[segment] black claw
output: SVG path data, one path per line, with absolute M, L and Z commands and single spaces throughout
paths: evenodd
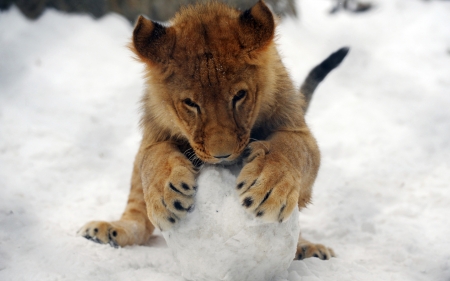
M 287 205 L 283 205 L 280 210 L 279 213 L 278 217 L 279 219 L 280 224 L 282 222 L 284 218 L 283 219 L 282 214 L 286 206 Z
M 303 253 L 300 253 L 297 257 L 298 260 L 302 260 L 303 258 Z
M 247 192 L 256 184 L 257 180 L 257 179 L 253 181 L 251 185 L 247 187 L 247 189 L 243 192 L 241 193 L 243 194 Z
M 320 255 L 320 259 L 325 260 L 329 259 L 327 258 L 327 254 L 320 250 L 319 251 Z
M 195 191 L 199 188 L 197 186 L 193 186 L 194 191 Z
M 242 205 L 248 208 L 253 204 L 253 198 L 249 197 L 248 197 L 246 198 L 245 198 Z
M 184 190 L 190 190 L 189 186 L 185 183 L 183 182 L 181 185 Z
M 171 222 L 173 224 L 177 221 L 172 217 L 170 217 L 168 218 L 169 222 Z
M 271 193 L 273 189 L 272 189 L 267 193 L 266 194 L 264 198 L 260 204 L 260 206 L 268 199 L 271 194 Z
M 89 240 L 99 244 L 104 244 L 101 240 L 96 237 L 93 237 L 86 233 L 87 234 L 83 235 L 83 237 Z
M 180 201 L 176 200 L 173 204 L 174 207 L 179 211 L 181 211 L 192 212 L 194 208 L 194 205 L 189 206 L 188 208 L 184 208 Z
M 88 238 L 88 239 L 96 243 L 100 244 L 104 244 L 101 240 L 95 237 L 92 237 Z
M 260 211 L 255 215 L 258 217 L 262 217 L 264 215 L 264 211 Z
M 169 183 L 169 187 L 174 191 L 177 193 L 182 194 L 184 194 L 178 190 L 172 183 Z
M 180 201 L 176 200 L 173 204 L 173 205 L 175 208 L 176 209 L 179 211 L 184 211 L 186 210 L 182 205 Z
M 315 253 L 313 256 L 313 257 L 318 258 L 320 257 Z
M 115 240 L 111 237 L 111 235 L 115 237 L 117 236 L 117 232 L 115 230 L 113 231 L 108 233 L 108 241 L 109 239 L 108 243 L 111 247 L 118 248 L 119 246 Z
M 119 248 L 119 246 L 115 241 L 111 240 L 110 240 L 108 244 L 112 247 L 115 248 Z
M 244 186 L 245 182 L 242 182 L 237 185 L 237 189 L 239 190 Z

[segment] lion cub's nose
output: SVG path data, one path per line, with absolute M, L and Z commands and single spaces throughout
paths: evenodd
M 228 158 L 231 154 L 227 154 L 229 155 L 222 155 L 214 156 L 215 158 L 220 159 L 224 159 Z

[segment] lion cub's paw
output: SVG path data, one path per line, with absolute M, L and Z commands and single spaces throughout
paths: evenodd
M 108 244 L 113 247 L 117 248 L 120 246 L 124 246 L 120 238 L 126 235 L 124 228 L 113 223 L 101 221 L 92 221 L 85 224 L 77 233 L 77 234 L 87 239 L 100 244 Z
M 327 260 L 331 258 L 331 257 L 335 257 L 335 254 L 333 250 L 321 244 L 317 244 L 309 243 L 308 244 L 298 245 L 295 257 L 295 260 L 301 260 L 307 258 L 313 257 L 318 258 L 322 260 Z
M 269 221 L 277 221 L 282 222 L 288 218 L 297 205 L 299 194 L 298 184 L 294 176 L 295 172 L 285 158 L 270 151 L 269 142 L 258 141 L 250 144 L 244 154 L 245 160 L 245 164 L 237 180 L 237 190 L 239 194 L 242 205 L 249 211 L 255 215 Z
M 183 166 L 178 166 L 173 168 L 168 178 L 154 181 L 155 185 L 159 182 L 164 182 L 163 188 L 155 186 L 149 190 L 148 199 L 146 198 L 148 213 L 152 222 L 161 230 L 168 230 L 178 221 L 184 217 L 194 209 L 194 198 L 197 188 L 195 180 L 196 171 L 189 162 L 189 165 Z M 151 204 L 147 204 L 149 200 Z

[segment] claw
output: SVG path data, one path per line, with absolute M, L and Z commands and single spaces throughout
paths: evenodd
M 182 183 L 181 185 L 183 189 L 187 191 L 188 190 L 190 190 L 190 188 L 186 183 Z
M 116 237 L 117 236 L 117 232 L 116 231 L 112 231 L 112 233 L 110 231 L 108 234 L 109 241 L 108 242 L 109 245 L 114 248 L 119 248 L 119 245 L 115 242 L 111 236 L 111 233 L 112 235 L 112 236 Z
M 242 204 L 244 206 L 248 208 L 253 204 L 253 198 L 249 197 L 245 198 Z
M 273 190 L 272 188 L 268 193 L 267 192 L 264 198 L 260 204 L 259 206 L 261 206 L 269 197 Z
M 169 187 L 174 191 L 177 193 L 182 194 L 184 194 L 178 190 L 172 183 L 169 183 Z

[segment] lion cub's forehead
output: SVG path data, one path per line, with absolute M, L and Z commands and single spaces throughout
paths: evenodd
M 227 85 L 235 81 L 238 76 L 243 74 L 247 68 L 245 61 L 241 58 L 244 52 L 239 40 L 239 18 L 240 12 L 221 3 L 212 2 L 207 4 L 200 4 L 182 9 L 174 18 L 171 25 L 176 30 L 176 41 L 172 55 L 173 60 L 176 66 L 174 73 L 182 79 L 189 79 L 189 82 L 183 81 L 191 88 L 227 87 Z
M 238 32 L 240 12 L 221 3 L 212 2 L 205 4 L 200 4 L 182 9 L 175 17 L 172 21 L 172 25 L 176 31 L 176 43 L 174 53 L 174 59 L 184 61 L 190 57 L 197 58 L 203 56 L 207 59 L 213 58 L 222 60 L 222 64 L 227 62 L 225 61 L 239 56 L 242 51 L 240 45 Z

